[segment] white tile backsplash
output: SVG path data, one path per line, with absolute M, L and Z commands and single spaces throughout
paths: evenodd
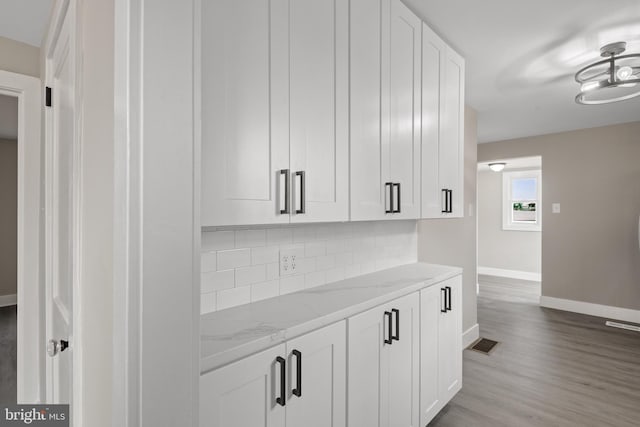
M 305 225 L 257 226 L 214 229 L 202 232 L 201 288 L 201 312 L 204 313 L 227 308 L 333 282 L 395 266 L 417 262 L 417 221 L 381 221 L 377 222 L 329 223 Z M 281 250 L 293 251 L 297 256 L 296 273 L 290 276 L 280 277 L 279 259 Z

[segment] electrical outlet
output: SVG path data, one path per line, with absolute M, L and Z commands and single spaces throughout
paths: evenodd
M 296 274 L 297 268 L 297 255 L 295 251 L 289 250 L 281 250 L 280 253 L 280 276 L 286 276 Z

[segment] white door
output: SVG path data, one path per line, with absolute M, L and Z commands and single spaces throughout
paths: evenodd
M 285 201 L 292 188 L 285 189 L 289 166 L 289 141 L 288 18 L 289 0 L 214 0 L 202 2 L 198 38 L 200 65 L 196 67 L 196 118 L 201 109 L 201 221 L 203 226 L 277 223 L 289 222 Z
M 290 34 L 290 161 L 293 209 L 291 222 L 332 221 L 348 221 L 349 171 L 349 132 L 348 111 L 349 107 L 348 42 L 349 38 L 348 0 L 323 1 L 313 0 L 296 0 L 290 2 L 289 16 Z
M 75 123 L 75 48 L 73 28 L 73 11 L 70 7 L 65 17 L 48 66 L 49 74 L 48 83 L 52 89 L 51 106 L 46 113 L 48 122 L 46 188 L 47 193 L 46 294 L 46 311 L 47 357 L 47 403 L 72 403 L 73 363 L 73 321 L 74 285 L 78 279 L 77 268 L 78 219 L 77 208 L 78 153 Z
M 444 308 L 444 289 L 436 285 L 420 291 L 420 410 L 420 424 L 425 427 L 440 410 L 442 405 L 439 394 L 438 359 L 439 321 L 441 312 Z
M 391 17 L 389 66 L 390 70 L 389 81 L 389 127 L 390 131 L 388 145 L 389 181 L 392 182 L 394 219 L 415 218 L 420 217 L 420 165 L 421 79 L 421 42 L 422 24 L 420 19 L 399 0 L 392 0 Z
M 286 374 L 285 345 L 282 344 L 206 374 L 200 376 L 200 427 L 246 427 L 250 426 L 279 427 L 285 427 L 285 401 L 280 399 L 286 398 L 286 387 L 282 380 Z
M 383 108 L 382 97 L 382 41 L 388 39 L 390 5 L 389 0 L 350 0 L 350 127 L 351 142 L 350 169 L 351 185 L 350 204 L 352 221 L 385 219 L 386 214 L 385 184 L 388 173 L 388 165 L 383 155 L 383 146 L 387 148 L 388 130 L 382 128 L 382 114 Z M 388 95 L 385 90 L 385 101 Z
M 462 276 L 457 276 L 442 283 L 440 287 L 444 289 L 443 293 L 445 312 L 440 312 L 438 345 L 439 353 L 438 357 L 439 365 L 439 390 L 440 398 L 443 402 L 447 402 L 461 389 L 462 383 L 462 315 L 461 298 Z
M 450 213 L 446 216 L 459 217 L 463 216 L 463 173 L 464 161 L 463 157 L 464 149 L 464 86 L 465 66 L 464 59 L 452 50 L 447 47 L 444 64 L 444 76 L 442 122 L 440 149 L 440 177 L 442 187 L 450 190 Z
M 311 427 L 345 427 L 346 423 L 346 322 L 343 321 L 287 342 L 287 352 L 288 356 L 287 365 L 289 384 L 287 392 L 288 397 L 286 409 L 286 425 L 292 427 L 298 426 Z
M 420 350 L 419 346 L 420 340 L 419 327 L 420 329 L 419 296 L 418 292 L 393 301 L 390 305 L 392 314 L 393 344 L 386 350 L 389 352 L 388 365 L 382 367 L 388 371 L 388 388 L 384 390 L 386 397 L 383 401 L 389 406 L 387 411 L 388 420 L 385 425 L 391 427 L 419 427 L 419 404 Z

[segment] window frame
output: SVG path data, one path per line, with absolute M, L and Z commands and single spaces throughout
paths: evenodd
M 512 231 L 541 231 L 542 217 L 542 200 L 541 196 L 542 192 L 542 188 L 541 169 L 534 170 L 506 171 L 502 173 L 503 190 L 502 188 L 502 226 L 503 230 Z M 512 203 L 515 201 L 511 199 L 512 191 L 512 183 L 514 179 L 536 179 L 536 187 L 537 199 L 535 200 L 536 206 L 536 223 L 531 223 L 513 221 L 512 216 Z

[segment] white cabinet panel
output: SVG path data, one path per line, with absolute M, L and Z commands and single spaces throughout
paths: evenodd
M 305 212 L 291 217 L 291 222 L 332 221 L 346 221 L 348 217 L 348 124 L 348 0 L 327 1 L 307 0 L 295 0 L 290 3 L 290 103 L 291 173 L 304 172 L 304 189 L 300 177 L 293 176 L 293 199 L 294 213 L 301 210 L 303 202 Z M 301 196 L 304 190 L 304 202 Z
M 348 409 L 348 426 L 399 426 L 418 426 L 419 407 L 419 298 L 417 293 L 412 294 L 348 319 Z
M 420 326 L 421 328 L 420 379 L 420 422 L 423 427 L 439 412 L 443 405 L 440 399 L 440 391 L 438 371 L 439 335 L 439 319 L 441 314 L 441 310 L 444 306 L 443 293 L 440 286 L 436 285 L 421 291 L 421 300 L 420 304 L 421 316 Z
M 285 427 L 285 407 L 278 404 L 275 399 L 284 392 L 276 380 L 280 375 L 280 365 L 276 363 L 276 358 L 285 352 L 285 345 L 280 345 L 201 376 L 200 381 L 200 427 L 245 427 L 250 426 Z
M 440 397 L 443 402 L 447 402 L 462 388 L 462 315 L 461 298 L 462 276 L 456 276 L 456 277 L 442 283 L 442 285 L 449 294 L 448 311 L 440 314 L 438 347 L 439 349 L 439 381 Z
M 334 325 L 326 327 L 287 342 L 288 366 L 289 376 L 288 399 L 286 409 L 286 426 L 323 427 L 344 427 L 346 423 L 346 331 L 345 322 L 340 322 Z M 297 375 L 298 362 L 301 369 L 301 377 Z M 292 392 L 300 389 L 300 397 Z
M 200 67 L 195 70 L 202 89 L 199 95 L 201 112 L 202 212 L 202 225 L 220 225 L 289 222 L 288 215 L 280 215 L 276 209 L 278 193 L 278 171 L 289 167 L 288 87 L 288 0 L 258 1 L 215 0 L 202 2 L 200 40 Z

